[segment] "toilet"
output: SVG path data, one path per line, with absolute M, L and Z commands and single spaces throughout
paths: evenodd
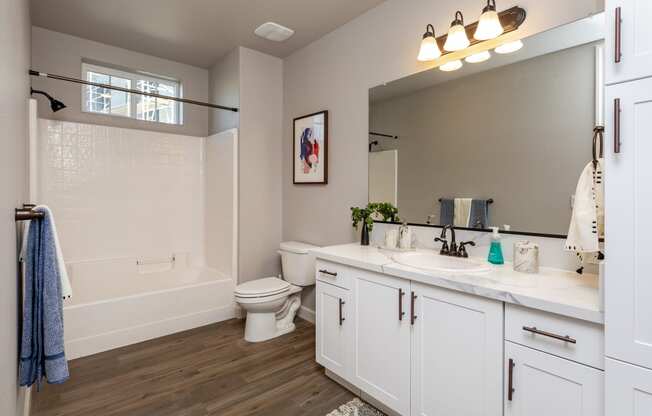
M 282 272 L 283 280 L 276 277 L 267 277 L 243 283 L 237 286 L 235 290 L 235 301 L 246 311 L 245 340 L 249 342 L 259 342 L 271 339 L 295 330 L 294 318 L 301 305 L 300 293 L 303 287 L 315 284 L 314 256 L 310 254 L 310 250 L 318 247 L 306 243 L 290 241 L 281 243 L 278 252 L 281 256 Z

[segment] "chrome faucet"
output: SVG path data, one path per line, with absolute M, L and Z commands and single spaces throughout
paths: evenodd
M 456 240 L 455 230 L 453 225 L 450 224 L 443 226 L 442 231 L 440 237 L 436 237 L 434 240 L 442 243 L 440 254 L 443 255 L 455 257 L 462 257 L 467 258 L 468 256 L 465 246 L 469 245 L 471 246 L 475 246 L 475 242 L 471 241 L 461 242 L 458 247 Z M 450 245 L 446 238 L 446 232 L 449 228 L 451 232 L 451 238 Z

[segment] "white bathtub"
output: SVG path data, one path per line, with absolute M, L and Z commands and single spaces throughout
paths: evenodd
M 137 264 L 137 259 L 128 258 L 67 263 L 73 290 L 73 298 L 64 302 L 64 322 L 66 355 L 69 360 L 224 320 L 235 317 L 234 284 L 231 278 L 209 268 L 188 266 L 185 255 L 176 255 L 174 261 L 144 261 L 148 264 Z

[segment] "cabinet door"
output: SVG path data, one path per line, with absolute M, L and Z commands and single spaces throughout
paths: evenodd
M 526 347 L 509 342 L 505 342 L 505 378 L 506 382 L 505 395 L 505 416 L 604 416 L 604 375 L 602 371 Z M 512 393 L 510 398 L 509 391 L 511 386 Z M 510 364 L 513 364 L 511 372 L 510 377 Z
M 652 0 L 606 0 L 607 29 L 606 40 L 606 83 L 611 84 L 652 76 L 652 24 Z M 621 51 L 620 62 L 616 62 L 618 43 Z M 620 10 L 621 18 L 620 25 L 617 24 L 617 14 Z
M 652 415 L 652 370 L 646 369 L 629 364 L 609 359 L 606 359 L 606 415 L 631 416 L 647 416 Z
M 359 271 L 354 278 L 353 300 L 355 325 L 354 366 L 354 384 L 393 410 L 403 415 L 409 415 L 410 401 L 410 315 L 409 307 L 410 285 L 408 281 L 374 273 Z M 403 309 L 404 315 L 399 314 L 399 308 Z
M 350 306 L 349 291 L 329 284 L 318 281 L 316 285 L 316 361 L 323 366 L 337 375 L 349 381 L 352 366 L 353 326 L 354 322 L 350 312 L 354 309 Z
M 611 86 L 606 88 L 607 108 L 605 196 L 606 229 L 605 296 L 606 341 L 605 348 L 606 356 L 646 367 L 652 368 L 652 254 L 652 169 L 650 165 L 652 154 L 652 78 Z M 614 102 L 620 99 L 620 153 L 616 153 L 614 147 L 618 113 L 613 110 Z
M 503 304 L 499 302 L 438 288 L 412 283 L 412 289 L 418 296 L 415 303 L 417 318 L 413 327 L 412 348 L 412 415 L 425 416 L 455 415 L 476 416 L 501 416 L 503 407 L 502 395 L 503 363 Z

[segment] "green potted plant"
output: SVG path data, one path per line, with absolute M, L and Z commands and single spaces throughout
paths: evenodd
M 375 217 L 384 220 L 382 221 L 396 222 L 400 221 L 398 214 L 398 209 L 388 202 L 383 202 L 379 203 L 369 203 L 365 208 L 355 207 L 351 207 L 352 224 L 354 228 L 358 228 L 358 224 L 362 223 L 361 240 L 361 245 L 365 246 L 369 246 L 369 232 L 372 231 Z

